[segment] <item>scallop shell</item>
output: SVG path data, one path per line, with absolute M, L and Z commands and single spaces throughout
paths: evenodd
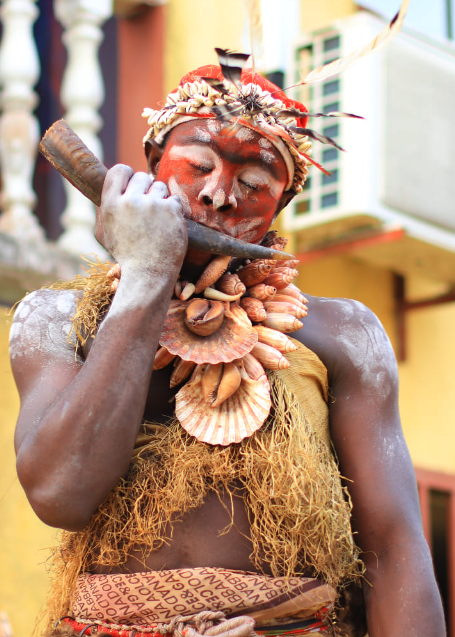
M 177 355 L 184 360 L 201 364 L 206 363 L 215 364 L 221 362 L 229 362 L 242 357 L 251 351 L 257 341 L 257 334 L 250 325 L 240 319 L 226 306 L 224 319 L 218 330 L 209 336 L 202 336 L 195 334 L 188 329 L 184 322 L 185 313 L 188 302 L 180 302 L 180 304 L 171 304 L 165 321 L 160 339 L 160 344 L 166 347 L 170 353 Z
M 250 379 L 243 366 L 239 367 L 242 379 L 239 389 L 219 406 L 214 408 L 206 404 L 202 395 L 201 384 L 202 375 L 205 370 L 205 365 L 199 365 L 195 370 L 191 379 L 176 395 L 176 404 L 175 413 L 182 426 L 189 434 L 206 443 L 225 446 L 232 443 L 237 443 L 250 436 L 262 426 L 268 415 L 271 407 L 270 386 L 266 376 L 262 376 L 256 381 Z

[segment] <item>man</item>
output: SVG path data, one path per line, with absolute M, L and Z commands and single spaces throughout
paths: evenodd
M 234 89 L 213 66 L 188 75 L 168 100 L 166 109 L 150 115 L 152 127 L 145 141 L 150 176 L 118 165 L 107 173 L 95 235 L 120 265 L 121 277 L 108 309 L 98 313 L 99 330 L 76 354 L 69 335 L 79 292 L 47 290 L 30 294 L 17 309 L 11 335 L 12 366 L 22 401 L 16 436 L 18 474 L 33 509 L 45 523 L 69 531 L 59 554 L 60 572 L 73 604 L 67 622 L 79 633 L 91 634 L 94 625 L 111 635 L 135 632 L 167 633 L 193 631 L 244 637 L 253 627 L 247 618 L 236 618 L 218 628 L 203 624 L 236 615 L 225 600 L 248 588 L 250 576 L 268 591 L 262 605 L 236 606 L 264 624 L 279 624 L 278 615 L 300 620 L 287 631 L 324 630 L 324 614 L 335 600 L 305 536 L 291 540 L 302 548 L 289 574 L 280 558 L 287 545 L 272 546 L 273 530 L 262 528 L 257 500 L 251 499 L 259 468 L 253 462 L 247 474 L 232 467 L 248 453 L 254 454 L 266 438 L 281 435 L 270 428 L 263 436 L 260 430 L 236 446 L 212 447 L 185 435 L 178 423 L 163 427 L 173 416 L 175 391 L 169 389 L 170 368 L 152 372 L 156 352 L 177 280 L 196 281 L 212 257 L 207 253 L 188 250 L 184 216 L 253 244 L 262 240 L 276 215 L 302 185 L 310 158 L 295 122 L 268 109 L 291 107 L 283 94 L 263 80 L 244 75 Z M 414 473 L 400 425 L 397 402 L 398 380 L 394 355 L 381 324 L 370 311 L 357 301 L 309 297 L 306 325 L 293 335 L 315 370 L 328 374 L 330 393 L 329 410 L 331 439 L 352 500 L 352 527 L 366 569 L 363 584 L 369 637 L 443 636 L 444 621 L 429 551 L 423 536 Z M 273 462 L 285 462 L 285 437 L 272 439 L 264 458 L 264 498 L 291 503 L 294 486 L 301 489 L 296 507 L 308 518 L 323 481 L 310 491 L 311 472 L 305 464 L 290 468 L 288 489 L 273 481 Z M 193 610 L 200 609 L 197 591 L 207 591 L 204 611 L 190 627 L 179 615 L 189 616 L 187 600 L 194 597 Z M 218 585 L 227 595 L 211 594 L 202 575 L 214 581 L 222 573 L 225 578 Z M 355 548 L 346 546 L 347 574 L 357 566 Z M 313 433 L 308 458 L 326 456 Z M 155 622 L 164 601 L 175 608 L 174 616 Z M 171 581 L 174 603 L 166 593 L 158 603 L 154 593 Z M 135 605 L 141 594 L 141 614 L 128 615 L 124 605 Z M 180 463 L 193 461 L 182 488 Z M 328 494 L 313 529 L 332 505 Z M 210 478 L 201 474 L 201 465 L 212 462 Z M 308 604 L 290 612 L 288 599 Z M 339 490 L 337 510 L 349 509 Z M 298 473 L 309 472 L 309 482 L 301 486 Z M 282 532 L 292 534 L 284 510 Z M 273 412 L 276 423 L 280 396 L 275 394 Z M 294 409 L 310 409 L 305 396 Z M 216 486 L 216 471 L 224 471 L 222 484 Z M 150 429 L 140 428 L 145 420 L 155 425 Z M 152 518 L 162 531 L 147 526 Z M 277 575 L 291 575 L 287 585 Z M 340 479 L 330 463 L 334 482 Z

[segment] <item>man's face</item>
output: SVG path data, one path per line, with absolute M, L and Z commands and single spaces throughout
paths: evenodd
M 243 126 L 222 125 L 214 120 L 200 120 L 183 123 L 172 130 L 158 167 L 156 178 L 166 183 L 171 194 L 180 196 L 186 217 L 232 236 L 252 243 L 259 242 L 265 234 L 272 222 L 288 179 L 287 170 L 282 156 L 268 140 L 259 134 Z

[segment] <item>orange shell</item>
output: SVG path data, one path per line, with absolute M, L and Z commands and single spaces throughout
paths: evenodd
M 261 323 L 265 326 L 285 333 L 289 333 L 297 330 L 303 327 L 303 323 L 296 318 L 292 315 L 283 313 L 268 313 L 266 319 Z
M 272 313 L 281 313 L 290 314 L 294 316 L 298 319 L 303 318 L 307 316 L 307 312 L 306 308 L 301 308 L 294 304 L 289 302 L 278 301 L 274 300 L 264 302 L 264 307 L 267 312 L 267 314 Z
M 216 283 L 216 286 L 220 291 L 230 295 L 236 295 L 240 293 L 244 294 L 246 292 L 246 288 L 244 284 L 240 281 L 239 277 L 235 274 L 228 273 L 223 275 Z
M 182 426 L 189 434 L 206 443 L 225 446 L 232 443 L 237 443 L 250 436 L 261 427 L 268 415 L 271 407 L 270 386 L 266 376 L 262 376 L 257 381 L 251 380 L 241 365 L 240 370 L 242 380 L 239 389 L 219 406 L 215 408 L 205 404 L 201 388 L 201 378 L 206 366 L 202 365 L 196 368 L 190 381 L 177 393 L 175 413 Z
M 260 283 L 253 286 L 248 289 L 248 295 L 253 298 L 256 298 L 262 301 L 271 300 L 275 295 L 277 291 L 275 287 L 269 286 L 263 283 Z
M 172 353 L 187 361 L 192 361 L 199 364 L 207 363 L 214 364 L 221 362 L 229 362 L 242 357 L 251 351 L 257 341 L 257 334 L 247 323 L 241 320 L 229 310 L 226 303 L 225 316 L 223 322 L 216 332 L 207 336 L 202 336 L 195 334 L 188 329 L 184 322 L 185 313 L 188 302 L 182 302 L 178 305 L 173 303 L 169 308 L 160 339 L 160 344 L 164 346 Z
M 247 313 L 248 317 L 251 321 L 259 322 L 265 319 L 267 315 L 264 305 L 258 298 L 245 297 L 240 300 L 240 305 L 245 312 Z
M 224 316 L 224 305 L 218 301 L 211 301 L 204 299 L 196 298 L 191 300 L 185 311 L 184 321 L 189 330 L 196 334 L 203 336 L 207 336 L 217 331 L 223 322 Z
M 289 285 L 295 277 L 289 273 L 279 272 L 273 271 L 270 275 L 266 277 L 262 282 L 273 287 L 275 287 L 279 291 Z
M 296 299 L 297 299 L 304 304 L 308 304 L 308 301 L 301 291 L 300 291 L 298 287 L 292 283 L 291 282 L 288 286 L 280 290 L 280 294 L 290 296 Z
M 238 271 L 237 274 L 246 287 L 248 288 L 261 282 L 269 276 L 273 269 L 272 265 L 261 260 L 255 260 L 250 263 Z

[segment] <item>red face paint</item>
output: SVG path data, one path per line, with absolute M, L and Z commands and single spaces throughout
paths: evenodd
M 172 130 L 158 168 L 156 178 L 166 183 L 171 193 L 180 196 L 186 217 L 240 239 L 254 243 L 260 241 L 270 226 L 288 179 L 287 170 L 283 159 L 274 146 L 258 133 L 241 126 L 232 129 L 231 124 L 223 127 L 216 121 L 198 121 L 182 123 Z

